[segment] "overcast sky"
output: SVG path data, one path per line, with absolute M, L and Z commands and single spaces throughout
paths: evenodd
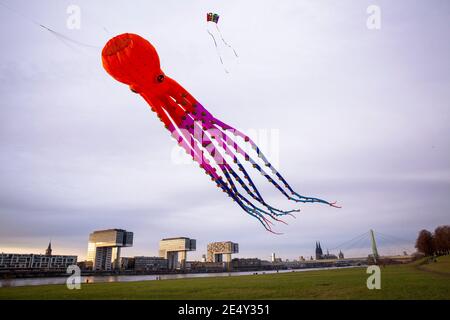
M 19 15 L 0 7 L 0 252 L 43 252 L 51 237 L 55 254 L 78 254 L 81 261 L 86 256 L 88 234 L 96 229 L 121 228 L 135 232 L 134 247 L 123 250 L 123 255 L 157 255 L 159 238 L 185 235 L 197 239 L 197 250 L 190 258 L 201 258 L 208 242 L 230 240 L 240 243 L 241 256 L 268 259 L 272 251 L 288 259 L 314 255 L 315 240 L 320 240 L 324 249 L 333 247 L 371 229 L 411 241 L 398 247 L 410 247 L 420 229 L 450 223 L 450 41 L 450 4 L 447 0 L 421 1 L 143 1 L 0 1 L 23 14 Z M 163 70 L 181 84 L 217 117 L 243 130 L 273 130 L 279 134 L 279 143 L 262 149 L 279 159 L 280 172 L 302 194 L 338 201 L 344 208 L 338 209 L 317 205 L 304 205 L 297 219 L 287 219 L 289 226 L 276 225 L 275 229 L 285 234 L 278 236 L 266 232 L 261 225 L 220 192 L 197 166 L 173 162 L 175 144 L 143 99 L 110 77 L 101 66 L 101 49 L 109 38 L 123 32 L 138 33 L 152 42 L 159 52 Z M 205 14 L 210 11 L 221 14 L 220 27 L 225 38 L 238 52 L 239 60 L 229 59 L 230 73 L 225 74 L 206 28 Z M 67 8 L 71 3 L 81 7 L 81 31 L 66 28 Z M 367 29 L 367 7 L 373 4 L 381 8 L 381 30 Z M 271 203 L 284 208 L 293 207 L 274 189 L 263 183 L 260 187 Z M 30 21 L 41 23 L 75 40 L 99 47 L 89 48 L 66 43 Z M 369 253 L 367 245 L 360 253 Z

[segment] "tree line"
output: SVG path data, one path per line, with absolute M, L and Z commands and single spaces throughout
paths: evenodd
M 445 255 L 450 253 L 450 225 L 444 225 L 442 226 L 438 226 L 433 233 L 425 229 L 420 231 L 415 246 L 419 252 L 423 253 L 427 256 L 438 255 Z

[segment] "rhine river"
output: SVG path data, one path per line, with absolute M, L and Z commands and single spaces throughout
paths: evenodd
M 93 283 L 116 282 L 128 282 L 145 281 L 162 280 L 209 277 L 218 277 L 237 276 L 258 274 L 257 275 L 277 273 L 276 269 L 266 271 L 231 272 L 211 273 L 195 273 L 177 274 L 155 275 L 122 275 L 100 276 L 82 276 L 81 283 Z M 7 279 L 0 279 L 0 287 L 8 287 L 31 286 L 42 285 L 65 284 L 68 277 L 43 277 L 41 278 L 29 278 Z M 294 272 L 302 272 L 348 268 L 353 268 L 353 266 L 349 267 L 340 267 L 318 268 L 299 269 L 291 270 L 278 270 L 279 273 Z

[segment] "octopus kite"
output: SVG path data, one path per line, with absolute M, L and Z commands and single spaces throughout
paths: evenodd
M 159 57 L 153 45 L 148 41 L 136 34 L 125 33 L 117 36 L 108 41 L 102 52 L 102 59 L 105 70 L 116 80 L 128 85 L 132 91 L 142 96 L 178 143 L 218 186 L 224 192 L 248 214 L 259 220 L 266 230 L 275 233 L 272 229 L 273 221 L 285 222 L 281 220 L 281 216 L 290 215 L 301 210 L 280 210 L 268 204 L 262 196 L 244 165 L 251 166 L 259 172 L 271 184 L 289 200 L 299 203 L 320 203 L 339 208 L 335 202 L 331 203 L 321 199 L 303 196 L 294 191 L 282 176 L 266 158 L 258 147 L 250 137 L 216 118 L 180 85 L 176 81 L 165 75 L 161 69 Z

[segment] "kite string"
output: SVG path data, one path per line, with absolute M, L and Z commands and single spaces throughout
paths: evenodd
M 58 32 L 47 27 L 43 25 L 40 25 L 40 26 L 56 36 L 57 37 L 73 43 L 84 47 L 97 49 L 101 49 L 100 47 L 88 44 L 86 44 L 70 38 L 61 33 Z
M 32 18 L 26 15 L 11 7 L 0 1 L 0 5 L 4 7 L 10 11 L 21 17 L 26 20 L 27 20 L 32 23 L 38 26 L 41 26 L 39 22 L 38 22 Z
M 48 31 L 58 38 L 60 40 L 67 45 L 68 44 L 63 41 L 63 39 L 69 42 L 71 42 L 77 45 L 89 48 L 96 49 L 101 49 L 101 47 L 83 43 L 76 40 L 70 38 L 44 25 L 30 17 L 15 9 L 11 7 L 0 1 L 0 5 L 19 16 L 28 21 Z

